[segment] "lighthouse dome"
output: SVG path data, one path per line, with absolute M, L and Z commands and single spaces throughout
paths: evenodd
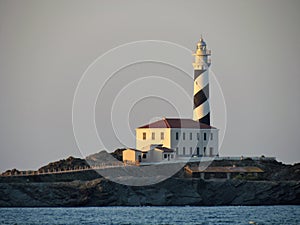
M 199 41 L 199 44 L 202 46 L 206 46 L 206 42 L 204 41 L 202 37 L 201 37 Z

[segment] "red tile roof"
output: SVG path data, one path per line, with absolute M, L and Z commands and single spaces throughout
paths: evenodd
M 164 151 L 162 152 L 174 152 L 174 150 L 166 147 L 158 146 L 154 148 Z
M 148 124 L 147 124 L 137 128 L 189 128 L 212 129 L 216 129 L 216 128 L 206 124 L 195 121 L 191 119 L 172 118 L 162 118 L 164 119 Z

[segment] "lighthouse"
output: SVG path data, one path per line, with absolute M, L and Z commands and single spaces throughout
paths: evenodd
M 197 44 L 196 52 L 193 55 L 195 56 L 195 60 L 193 64 L 194 70 L 194 99 L 193 116 L 193 120 L 209 125 L 210 125 L 210 117 L 209 94 L 209 68 L 211 64 L 210 55 L 211 57 L 211 51 L 207 49 L 206 44 L 202 36 Z
M 136 162 L 137 159 L 140 163 L 171 161 L 177 159 L 181 159 L 185 160 L 191 157 L 213 157 L 218 156 L 219 142 L 218 144 L 219 134 L 219 129 L 210 125 L 209 86 L 209 68 L 211 64 L 210 55 L 211 57 L 211 51 L 206 49 L 206 44 L 202 36 L 197 45 L 194 55 L 195 59 L 193 63 L 194 71 L 194 96 L 193 119 L 189 118 L 163 118 L 154 122 L 142 125 L 136 129 L 136 149 L 129 149 L 123 157 L 124 161 Z

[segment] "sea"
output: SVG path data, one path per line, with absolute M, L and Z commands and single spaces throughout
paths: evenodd
M 37 225 L 48 224 L 74 225 L 78 224 L 82 225 L 113 224 L 119 225 L 120 224 L 128 225 L 133 224 L 193 224 L 206 225 L 239 224 L 243 225 L 250 224 L 261 224 L 300 225 L 300 206 L 233 206 L 211 207 L 192 207 L 188 206 L 182 207 L 147 207 L 96 207 L 56 208 L 0 208 L 0 224 L 10 224 L 17 225 L 22 224 L 26 225 L 39 224 Z

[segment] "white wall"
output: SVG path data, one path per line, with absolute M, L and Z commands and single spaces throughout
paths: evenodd
M 206 157 L 210 155 L 210 148 L 212 148 L 212 155 L 217 155 L 218 153 L 218 130 L 216 129 L 190 129 L 186 128 L 188 129 L 172 129 L 171 132 L 171 148 L 175 150 L 177 152 L 177 156 L 189 156 L 193 154 L 197 155 L 197 148 L 199 148 L 199 153 L 200 155 L 204 155 L 204 147 L 206 147 L 205 153 Z M 176 140 L 176 133 L 178 133 L 178 140 Z M 204 140 L 204 133 L 206 133 L 206 140 Z M 198 132 L 199 134 L 199 139 L 198 141 L 197 134 Z M 190 139 L 190 134 L 192 134 L 192 139 Z M 211 132 L 212 134 L 212 141 L 211 138 Z M 185 152 L 184 152 L 183 148 L 185 148 Z M 192 154 L 191 151 L 191 147 L 192 149 Z
M 146 146 L 148 146 L 152 144 L 163 144 L 163 146 L 170 148 L 170 128 L 137 128 L 136 131 L 136 149 L 141 149 Z M 143 135 L 144 131 L 146 134 L 146 140 L 143 140 Z M 161 139 L 161 132 L 165 133 L 164 134 L 164 140 Z M 152 138 L 152 133 L 156 134 L 155 135 L 155 139 L 153 141 Z
M 162 155 L 162 160 L 165 161 L 170 161 L 175 160 L 176 157 L 175 152 L 164 152 Z M 167 158 L 164 158 L 164 156 L 165 154 Z

